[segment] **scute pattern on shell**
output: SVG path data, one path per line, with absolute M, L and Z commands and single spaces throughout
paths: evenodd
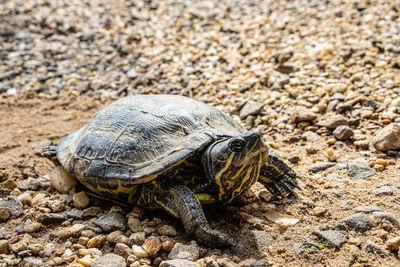
M 234 136 L 243 133 L 245 129 L 228 116 L 217 109 L 201 102 L 183 96 L 169 95 L 136 95 L 124 98 L 112 104 L 99 112 L 89 121 L 87 125 L 78 131 L 66 137 L 60 144 L 57 151 L 60 163 L 68 170 L 79 178 L 92 177 L 129 180 L 135 183 L 149 182 L 149 178 L 167 169 L 192 154 L 208 142 L 220 135 Z

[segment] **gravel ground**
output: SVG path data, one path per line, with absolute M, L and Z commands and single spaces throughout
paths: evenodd
M 400 239 L 400 191 L 398 158 L 400 146 L 400 5 L 397 1 L 162 1 L 3 0 L 0 7 L 0 266 L 200 266 L 398 266 Z M 57 144 L 63 137 L 84 125 L 97 110 L 123 96 L 138 93 L 164 93 L 185 95 L 212 104 L 239 120 L 248 128 L 259 128 L 272 148 L 298 172 L 303 190 L 298 192 L 298 199 L 270 200 L 270 195 L 258 183 L 233 207 L 206 207 L 206 214 L 212 226 L 233 236 L 239 245 L 228 249 L 212 249 L 199 245 L 185 234 L 180 222 L 162 213 L 150 212 L 95 198 L 73 183 L 57 192 L 49 181 L 63 176 L 49 161 L 37 155 L 37 149 L 52 143 Z M 283 227 L 276 218 L 290 218 L 293 225 Z

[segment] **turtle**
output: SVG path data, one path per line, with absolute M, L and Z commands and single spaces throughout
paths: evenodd
M 106 107 L 93 116 L 85 126 L 61 140 L 58 146 L 51 146 L 44 149 L 49 155 L 55 156 L 59 164 L 69 173 L 77 178 L 83 185 L 96 194 L 111 199 L 115 199 L 147 209 L 163 210 L 175 217 L 180 218 L 187 234 L 192 236 L 200 242 L 211 247 L 228 246 L 236 244 L 229 235 L 214 229 L 210 226 L 203 212 L 202 205 L 211 203 L 228 204 L 243 194 L 258 181 L 275 196 L 294 194 L 294 188 L 299 188 L 296 174 L 289 166 L 276 156 L 270 155 L 268 146 L 263 142 L 261 132 L 255 129 L 247 130 L 232 118 L 211 105 L 184 96 L 174 95 L 138 95 L 126 96 Z

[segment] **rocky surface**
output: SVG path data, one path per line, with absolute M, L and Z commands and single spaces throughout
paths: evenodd
M 91 262 L 90 266 L 93 267 L 123 267 L 127 266 L 126 262 L 124 258 L 115 254 L 110 253 L 96 259 L 95 261 Z
M 185 245 L 177 242 L 171 251 L 168 256 L 169 259 L 185 259 L 193 261 L 195 261 L 199 258 L 200 250 L 196 243 L 194 241 L 193 243 L 189 245 Z
M 376 171 L 372 168 L 370 166 L 367 160 L 363 158 L 359 158 L 352 160 L 348 165 L 348 176 L 360 179 L 366 179 L 376 174 Z
M 364 232 L 370 230 L 376 226 L 372 219 L 369 216 L 362 213 L 357 213 L 344 220 L 344 222 L 348 227 L 357 231 Z
M 121 214 L 114 212 L 110 213 L 101 215 L 96 219 L 95 224 L 100 227 L 105 231 L 107 232 L 111 232 L 116 230 L 120 230 L 122 231 L 125 229 L 126 225 L 126 220 Z
M 337 248 L 339 248 L 344 244 L 347 242 L 347 237 L 341 233 L 337 231 L 329 230 L 325 230 L 327 231 L 315 231 L 312 233 L 328 243 L 329 244 Z
M 176 259 L 174 260 L 168 260 L 161 262 L 160 267 L 200 267 L 200 265 L 192 261 L 187 260 L 183 259 Z
M 384 151 L 391 150 L 389 149 L 395 150 L 400 148 L 400 124 L 396 123 L 391 123 L 393 124 L 388 125 L 376 133 L 376 135 L 373 141 L 374 146 L 379 150 Z
M 395 1 L 222 1 L 93 1 L 5 0 L 0 3 L 0 231 L 0 266 L 80 266 L 118 264 L 130 266 L 285 266 L 289 264 L 295 266 L 399 266 L 399 163 L 400 83 L 399 4 Z M 94 197 L 73 179 L 67 176 L 49 160 L 40 156 L 39 148 L 59 143 L 62 138 L 81 127 L 102 107 L 124 96 L 139 93 L 181 94 L 206 102 L 224 111 L 248 128 L 257 128 L 264 133 L 264 140 L 298 173 L 302 191 L 297 191 L 298 199 L 274 199 L 260 184 L 256 184 L 237 204 L 227 207 L 208 207 L 205 213 L 212 226 L 231 235 L 237 243 L 233 248 L 208 248 L 198 244 L 186 235 L 179 221 L 163 213 L 151 212 Z M 270 210 L 297 218 L 299 223 L 283 227 L 286 217 L 273 221 L 266 215 Z

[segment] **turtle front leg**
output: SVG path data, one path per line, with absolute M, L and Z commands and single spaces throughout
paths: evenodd
M 294 194 L 294 188 L 300 189 L 296 180 L 297 174 L 285 163 L 282 160 L 275 156 L 270 155 L 265 165 L 261 168 L 259 177 L 258 181 L 264 185 L 269 192 L 275 196 L 280 196 L 287 192 L 293 194 Z
M 201 204 L 191 190 L 186 185 L 177 185 L 170 189 L 165 197 L 158 198 L 159 204 L 172 215 L 181 219 L 185 229 L 188 235 L 193 235 L 197 240 L 206 245 L 211 247 L 224 246 L 230 246 L 234 244 L 232 238 L 226 234 L 213 229 L 209 225 L 205 217 Z

